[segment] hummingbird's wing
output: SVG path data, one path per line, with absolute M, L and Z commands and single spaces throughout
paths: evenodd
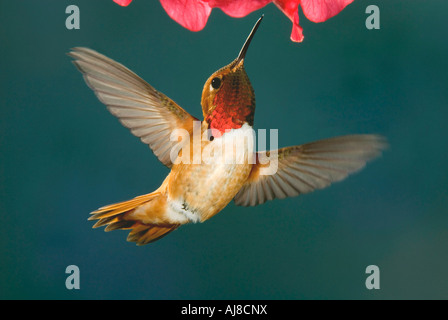
M 277 150 L 277 154 L 273 152 L 257 152 L 257 162 L 253 167 L 248 179 L 234 199 L 235 203 L 242 206 L 254 206 L 276 198 L 280 199 L 290 197 L 324 188 L 334 182 L 342 180 L 350 174 L 361 169 L 370 160 L 378 156 L 387 145 L 385 139 L 376 135 L 347 135 L 323 140 L 298 146 L 288 147 Z
M 124 126 L 130 129 L 133 134 L 141 139 L 141 141 L 149 145 L 153 152 L 164 165 L 171 167 L 170 152 L 173 146 L 177 145 L 178 141 L 170 141 L 170 136 L 174 129 L 185 129 L 192 135 L 193 121 L 197 120 L 168 97 L 156 90 L 141 78 L 121 64 L 91 49 L 78 47 L 73 49 L 68 55 L 75 59 L 73 62 L 82 73 L 86 82 L 113 115 L 117 117 Z

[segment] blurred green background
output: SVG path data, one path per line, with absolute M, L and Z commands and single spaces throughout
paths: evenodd
M 239 20 L 214 9 L 204 30 L 196 33 L 188 31 L 169 18 L 158 1 L 135 0 L 125 9 L 110 1 L 0 1 L 0 299 L 448 299 L 448 172 L 447 168 L 448 70 L 448 30 L 446 22 L 447 1 L 357 0 L 337 16 L 322 24 L 311 23 L 299 12 L 306 40 L 299 44 L 290 41 L 291 22 L 272 4 Z M 279 146 L 287 146 L 350 133 L 378 133 L 387 136 L 390 146 L 383 156 L 352 177 L 327 189 L 291 199 L 275 200 L 258 207 L 242 208 L 231 203 L 224 211 L 203 224 L 186 225 L 159 241 L 140 248 L 126 241 L 127 231 L 104 233 L 102 229 L 93 230 L 87 214 L 96 208 L 155 190 L 169 172 L 143 143 L 119 123 L 94 96 L 66 54 L 72 46 L 88 46 L 124 64 L 197 117 L 201 117 L 200 100 L 203 84 L 210 74 L 235 58 L 254 23 L 262 13 L 266 15 L 246 57 L 246 69 L 257 95 L 256 129 L 279 129 Z M 65 289 L 65 267 L 74 264 L 80 268 L 81 290 Z M 72 3 L 80 6 L 81 30 L 67 30 L 65 8 Z M 365 8 L 372 3 L 381 9 L 381 30 L 367 30 Z M 366 266 L 377 265 L 381 272 L 381 290 L 366 290 Z

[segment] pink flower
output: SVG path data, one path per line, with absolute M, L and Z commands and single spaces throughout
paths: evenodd
M 133 1 L 131 0 L 113 0 L 113 1 L 122 6 L 127 6 Z
M 293 25 L 291 36 L 291 40 L 297 42 L 303 41 L 304 37 L 302 32 L 302 28 L 299 24 L 299 18 L 298 11 L 300 6 L 308 19 L 314 22 L 323 22 L 338 14 L 349 4 L 355 0 L 160 0 L 163 7 L 170 17 L 184 27 L 192 31 L 198 31 L 203 29 L 213 8 L 219 8 L 228 15 L 232 17 L 243 17 L 254 11 L 259 9 L 272 2 L 292 21 Z M 126 6 L 133 0 L 113 0 L 118 4 Z
M 302 33 L 302 28 L 299 24 L 298 7 L 301 6 L 306 17 L 313 22 L 323 22 L 340 13 L 346 6 L 355 0 L 273 0 L 274 4 L 293 22 L 293 27 L 291 35 L 291 40 L 297 42 L 303 41 L 304 37 Z

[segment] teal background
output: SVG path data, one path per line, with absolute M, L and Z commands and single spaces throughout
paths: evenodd
M 196 33 L 188 31 L 169 18 L 158 1 L 135 0 L 125 9 L 110 1 L 0 1 L 0 299 L 448 299 L 448 172 L 447 168 L 448 70 L 448 30 L 446 21 L 447 1 L 357 0 L 337 16 L 322 24 L 311 23 L 299 12 L 306 40 L 299 44 L 290 41 L 291 22 L 272 4 L 241 19 L 230 18 L 215 8 L 204 30 Z M 184 226 L 158 242 L 140 248 L 126 241 L 127 231 L 104 232 L 87 219 L 89 212 L 99 207 L 155 190 L 169 172 L 148 149 L 111 115 L 88 88 L 66 54 L 72 46 L 88 46 L 124 64 L 197 117 L 201 117 L 200 100 L 203 84 L 210 74 L 235 58 L 251 28 L 262 12 L 266 15 L 246 57 L 246 69 L 257 95 L 256 129 L 279 129 L 279 146 L 287 146 L 350 133 L 378 133 L 387 137 L 391 146 L 381 158 L 369 164 L 363 171 L 327 189 L 294 198 L 274 201 L 249 209 L 230 204 L 223 212 L 202 224 Z M 76 3 L 81 10 L 81 30 L 65 29 L 65 7 Z M 370 4 L 378 5 L 381 11 L 381 30 L 367 30 L 365 8 Z M 67 290 L 65 268 L 73 263 L 81 269 L 81 290 Z M 381 290 L 366 290 L 366 266 L 377 265 L 381 272 Z

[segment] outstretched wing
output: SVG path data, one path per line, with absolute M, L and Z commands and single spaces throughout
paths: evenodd
M 349 135 L 319 141 L 297 146 L 283 148 L 273 152 L 257 152 L 257 162 L 254 166 L 248 179 L 234 199 L 236 205 L 249 206 L 254 206 L 276 198 L 282 199 L 324 188 L 334 182 L 342 180 L 350 174 L 359 170 L 365 166 L 366 162 L 378 156 L 387 145 L 385 139 L 376 135 Z
M 197 120 L 168 97 L 156 90 L 141 78 L 121 64 L 93 50 L 86 48 L 73 48 L 68 55 L 74 58 L 73 62 L 82 73 L 86 82 L 113 115 L 117 117 L 123 125 L 131 130 L 132 134 L 138 137 L 151 148 L 154 153 L 164 165 L 171 167 L 170 151 L 177 141 L 170 141 L 170 135 L 174 129 L 186 129 L 191 135 L 194 120 Z

